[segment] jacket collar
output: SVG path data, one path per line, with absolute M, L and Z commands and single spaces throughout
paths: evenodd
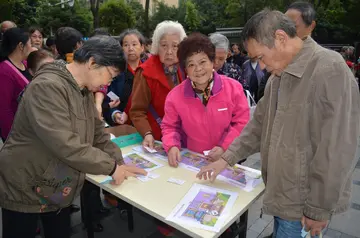
M 298 78 L 302 77 L 305 71 L 308 64 L 312 58 L 314 54 L 317 44 L 309 35 L 303 42 L 303 46 L 302 48 L 289 65 L 285 68 L 284 72 L 285 72 L 294 76 Z
M 159 82 L 165 87 L 169 90 L 171 90 L 166 76 L 164 70 L 163 66 L 158 55 L 153 55 L 144 63 L 140 65 L 139 65 L 138 69 L 140 68 L 144 69 L 142 73 L 144 77 L 149 78 L 150 78 Z M 180 69 L 178 66 L 177 70 L 177 74 L 180 82 L 183 80 L 182 73 L 181 74 Z
M 214 95 L 220 92 L 222 88 L 222 81 L 220 75 L 216 72 L 214 71 L 213 75 L 214 79 L 212 90 L 212 93 L 210 94 Z M 195 93 L 193 87 L 192 89 L 191 81 L 188 77 L 184 83 L 184 93 L 185 97 L 195 97 Z

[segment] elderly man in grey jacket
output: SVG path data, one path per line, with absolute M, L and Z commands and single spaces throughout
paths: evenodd
M 339 53 L 320 47 L 310 36 L 303 40 L 296 35 L 295 23 L 282 13 L 277 11 L 264 10 L 254 15 L 243 28 L 244 42 L 250 57 L 258 59 L 267 66 L 267 70 L 273 74 L 266 86 L 264 97 L 259 102 L 253 117 L 241 134 L 232 144 L 219 160 L 201 169 L 197 177 L 212 180 L 228 165 L 232 165 L 256 152 L 261 152 L 262 164 L 262 174 L 266 187 L 263 202 L 263 212 L 275 216 L 274 231 L 274 238 L 300 238 L 303 227 L 315 237 L 324 229 L 334 213 L 343 212 L 348 208 L 351 191 L 351 175 L 355 166 L 355 160 L 359 134 L 360 106 L 359 90 L 354 77 Z

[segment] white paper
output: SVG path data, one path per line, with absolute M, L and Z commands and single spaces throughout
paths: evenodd
M 186 182 L 184 180 L 173 178 L 172 177 L 167 180 L 168 182 L 180 185 L 184 184 Z
M 149 172 L 148 177 L 152 179 L 155 179 L 161 176 L 158 174 L 150 173 Z
M 194 184 L 166 219 L 167 220 L 172 222 L 215 232 L 219 232 L 223 226 L 238 196 L 238 193 L 198 184 Z
M 208 156 L 211 150 L 205 150 L 207 151 L 203 151 L 203 154 L 206 156 Z
M 110 99 L 114 101 L 119 100 L 119 98 L 116 94 L 111 91 L 110 91 L 107 95 Z
M 148 172 L 164 166 L 162 164 L 148 157 L 143 154 L 139 154 L 135 152 L 134 152 L 132 153 L 131 153 L 123 155 L 124 160 L 125 164 L 130 165 L 137 166 L 135 167 L 141 168 L 147 171 Z
M 158 152 L 154 149 L 149 148 L 151 147 L 144 146 L 145 149 L 150 153 L 156 153 Z
M 262 182 L 261 173 L 259 170 L 257 170 L 244 166 L 236 164 L 235 166 L 231 168 L 229 167 L 224 170 L 218 175 L 217 179 L 221 180 L 240 188 L 248 192 L 250 192 L 258 185 Z
M 166 162 L 168 162 L 168 160 L 167 155 L 162 146 L 162 143 L 159 141 L 155 141 L 154 146 L 154 150 L 157 152 L 152 153 L 145 149 L 144 148 L 142 145 L 136 146 L 132 148 L 134 151 L 145 154 L 153 158 L 154 157 L 158 159 L 160 159 Z
M 155 179 L 159 177 L 160 177 L 160 175 L 152 173 L 148 173 L 147 176 L 141 175 L 136 176 L 136 178 L 143 182 L 145 182 L 149 181 L 153 179 Z
M 147 176 L 136 176 L 137 179 L 143 182 L 146 182 L 151 180 L 152 179 Z

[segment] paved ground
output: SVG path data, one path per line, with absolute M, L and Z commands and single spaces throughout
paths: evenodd
M 359 161 L 353 175 L 353 185 L 354 183 L 351 209 L 345 214 L 334 216 L 325 234 L 324 238 L 349 238 L 360 237 L 360 165 L 360 159 Z M 145 237 L 157 229 L 152 218 L 138 210 L 135 210 L 135 229 L 134 233 L 129 233 L 127 229 L 127 224 L 126 219 L 122 218 L 117 210 L 114 210 L 111 215 L 105 218 L 102 222 L 105 229 L 104 232 L 96 233 L 95 238 L 110 238 L 114 237 L 131 238 L 140 238 Z M 253 204 L 249 210 L 248 227 L 247 238 L 260 238 L 271 234 L 273 227 L 273 217 L 265 215 L 260 219 L 260 213 L 262 198 L 260 198 L 257 202 Z M 80 213 L 72 215 L 72 221 L 74 234 L 71 238 L 86 238 L 86 233 L 83 231 L 80 218 Z M 258 154 L 251 157 L 246 163 L 249 166 L 255 168 L 260 168 L 260 158 Z M 182 238 L 187 236 L 178 233 L 176 237 Z M 79 205 L 79 199 L 75 202 Z M 1 223 L 0 225 L 0 232 L 1 230 Z

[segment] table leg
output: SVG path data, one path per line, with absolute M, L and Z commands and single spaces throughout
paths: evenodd
M 128 223 L 128 228 L 129 232 L 133 232 L 134 228 L 133 208 L 133 206 L 125 201 L 118 199 L 118 204 L 121 204 L 119 205 L 122 209 L 122 211 L 126 212 L 127 219 Z M 122 213 L 119 214 L 122 215 Z M 123 218 L 122 216 L 121 218 Z
M 246 238 L 247 230 L 248 214 L 248 210 L 246 210 L 240 218 L 239 231 L 240 229 L 239 234 L 239 238 Z
M 90 238 L 94 238 L 94 233 L 92 223 L 93 217 L 92 219 L 92 214 L 90 200 L 89 198 L 91 198 L 90 193 L 91 195 L 91 189 L 89 189 L 89 186 L 84 186 L 81 192 L 80 198 L 81 204 L 81 212 L 82 220 L 85 226 L 87 233 L 87 237 Z

